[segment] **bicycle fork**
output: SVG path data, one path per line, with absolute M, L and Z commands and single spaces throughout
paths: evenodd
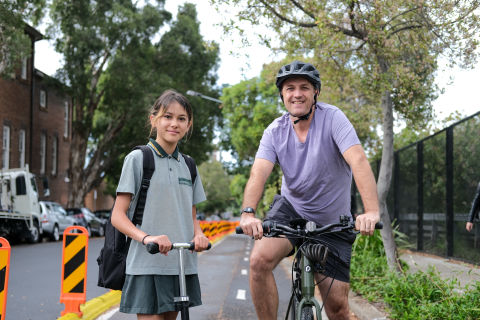
M 302 298 L 298 305 L 296 312 L 296 319 L 301 319 L 301 314 L 303 306 L 315 306 L 316 319 L 321 320 L 321 307 L 317 300 L 316 300 L 314 296 L 315 292 L 315 283 L 314 272 L 311 261 L 303 254 L 301 256 L 300 267 L 302 271 L 301 274 L 301 288 Z

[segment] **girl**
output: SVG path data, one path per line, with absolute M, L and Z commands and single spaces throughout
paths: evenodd
M 139 192 L 143 168 L 143 156 L 141 150 L 135 150 L 126 156 L 123 166 L 111 219 L 113 226 L 133 240 L 130 245 L 126 265 L 126 279 L 123 287 L 120 308 L 120 312 L 137 314 L 137 320 L 171 320 L 176 319 L 178 312 L 175 307 L 174 297 L 179 295 L 178 282 L 178 259 L 176 251 L 169 252 L 172 242 L 183 242 L 194 241 L 196 251 L 201 251 L 207 248 L 209 242 L 196 219 L 196 204 L 207 199 L 199 175 L 192 184 L 190 172 L 178 147 L 178 142 L 192 129 L 193 115 L 191 105 L 184 96 L 172 90 L 166 90 L 156 101 L 150 112 L 151 136 L 156 135 L 156 140 L 150 139 L 148 145 L 154 153 L 155 168 L 148 191 L 141 225 L 135 225 L 131 222 Z M 187 291 L 190 298 L 190 306 L 196 306 L 201 304 L 200 286 L 197 274 L 197 265 L 196 254 L 186 254 L 185 259 L 185 268 Z M 150 242 L 157 242 L 161 254 L 152 255 L 147 252 L 144 245 Z

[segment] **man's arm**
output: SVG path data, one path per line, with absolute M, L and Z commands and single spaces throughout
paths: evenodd
M 365 235 L 372 235 L 375 228 L 375 224 L 380 220 L 378 198 L 375 179 L 369 163 L 363 149 L 360 145 L 354 145 L 348 149 L 343 153 L 343 157 L 350 166 L 352 170 L 357 188 L 361 196 L 364 208 L 364 214 L 358 216 L 356 220 L 356 229 Z
M 257 158 L 255 160 L 250 173 L 250 176 L 244 191 L 244 197 L 242 205 L 242 208 L 251 207 L 256 209 L 262 195 L 265 185 L 267 179 L 273 170 L 274 164 L 268 160 Z M 241 216 L 240 225 L 243 230 L 244 234 L 252 236 L 256 239 L 261 239 L 263 235 L 263 231 L 260 219 L 255 218 L 254 214 L 247 213 L 243 212 Z

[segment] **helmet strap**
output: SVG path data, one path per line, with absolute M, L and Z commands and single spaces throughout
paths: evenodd
M 314 97 L 314 103 L 311 107 L 309 112 L 308 113 L 301 116 L 297 117 L 297 120 L 294 121 L 294 124 L 297 124 L 299 121 L 304 120 L 308 120 L 312 111 L 314 106 L 316 105 L 317 101 L 317 94 L 315 94 Z

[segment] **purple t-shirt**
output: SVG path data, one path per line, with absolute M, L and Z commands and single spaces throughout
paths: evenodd
M 299 215 L 318 224 L 325 224 L 339 222 L 338 215 L 348 215 L 350 211 L 350 192 L 352 177 L 351 169 L 344 159 L 342 154 L 352 146 L 360 143 L 354 128 L 341 110 L 334 106 L 319 102 L 316 108 L 305 143 L 301 143 L 296 134 L 288 113 L 274 120 L 264 132 L 256 157 L 268 160 L 279 164 L 283 172 L 281 194 L 289 200 Z

